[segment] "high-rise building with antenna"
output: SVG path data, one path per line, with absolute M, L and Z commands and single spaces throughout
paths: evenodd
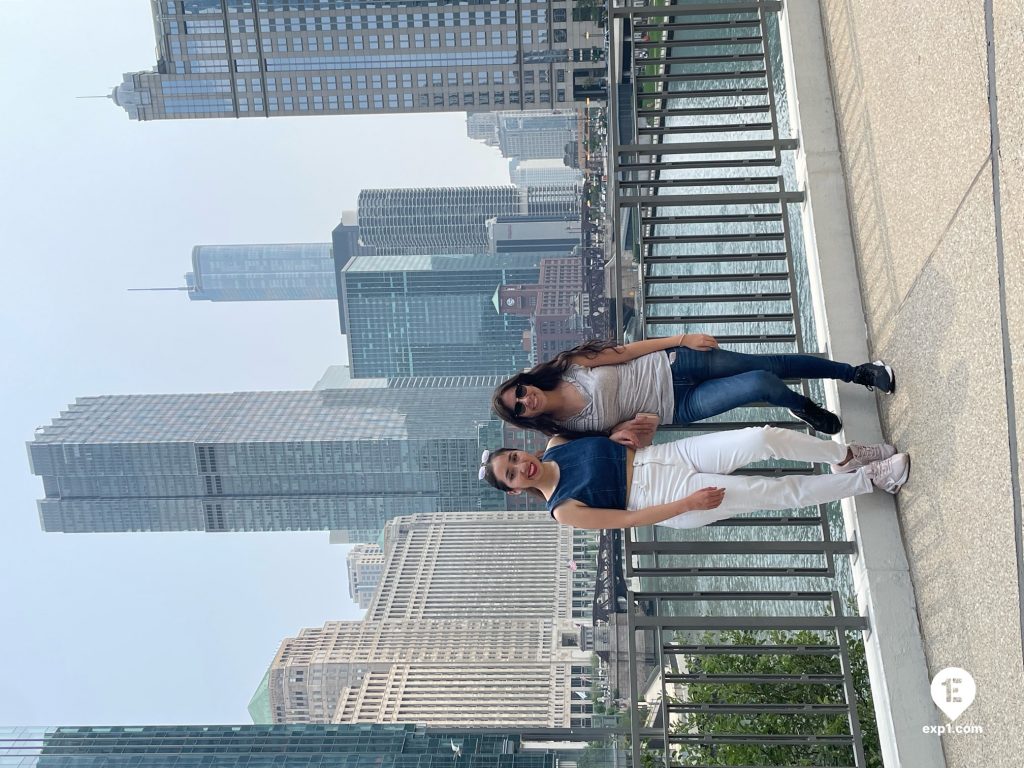
M 576 0 L 522 0 L 518 3 L 453 0 L 317 0 L 313 2 L 274 0 L 151 0 L 157 44 L 157 61 L 152 70 L 126 74 L 110 97 L 135 120 L 349 114 L 488 111 L 494 109 L 540 109 L 557 105 L 583 104 L 587 98 L 604 96 L 606 75 L 601 31 L 596 22 L 576 12 Z

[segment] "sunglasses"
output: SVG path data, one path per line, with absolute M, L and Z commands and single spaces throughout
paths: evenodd
M 515 417 L 521 417 L 525 411 L 526 407 L 520 400 L 525 397 L 527 393 L 526 386 L 522 384 L 516 385 L 514 394 L 516 399 L 513 409 L 513 413 Z
M 481 457 L 481 465 L 479 469 L 478 476 L 478 480 L 484 480 L 486 474 L 488 461 L 491 455 L 491 450 L 483 450 Z

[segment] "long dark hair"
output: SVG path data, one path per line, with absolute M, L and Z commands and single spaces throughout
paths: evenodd
M 570 439 L 587 436 L 606 436 L 605 432 L 573 432 L 558 424 L 548 414 L 539 414 L 533 417 L 516 416 L 501 400 L 505 392 L 521 384 L 536 387 L 544 391 L 552 391 L 561 383 L 563 375 L 572 363 L 572 358 L 581 355 L 592 360 L 599 352 L 617 347 L 615 342 L 591 340 L 578 346 L 560 353 L 551 360 L 537 365 L 529 370 L 516 374 L 498 386 L 492 396 L 492 408 L 498 417 L 507 423 L 525 429 L 535 430 L 549 436 L 561 435 Z

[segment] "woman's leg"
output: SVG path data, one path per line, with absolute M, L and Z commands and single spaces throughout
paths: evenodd
M 800 354 L 748 354 L 719 349 L 704 352 L 678 347 L 672 367 L 674 377 L 682 383 L 698 384 L 703 381 L 733 376 L 752 371 L 764 371 L 773 374 L 781 379 L 791 378 L 802 379 L 829 378 L 849 382 L 854 379 L 855 367 L 848 364 L 816 356 Z
M 675 441 L 666 445 L 674 446 L 681 460 L 696 473 L 728 474 L 748 464 L 769 459 L 782 459 L 815 463 L 839 463 L 847 458 L 848 446 L 832 440 L 823 440 L 798 430 L 765 426 L 716 432 Z
M 774 477 L 735 475 L 729 473 L 752 462 L 773 458 L 834 463 L 846 458 L 847 446 L 831 441 L 821 440 L 800 432 L 769 427 L 763 427 L 714 433 L 651 447 L 637 453 L 629 502 L 631 509 L 678 500 L 702 488 L 712 486 L 726 489 L 725 497 L 720 508 L 686 513 L 661 524 L 672 527 L 697 527 L 744 512 L 806 507 L 872 491 L 871 477 L 867 468 L 840 475 L 795 475 Z
M 861 468 L 850 474 L 792 475 L 775 477 L 700 473 L 689 475 L 673 495 L 676 500 L 705 487 L 717 487 L 726 490 L 721 506 L 712 510 L 697 510 L 680 515 L 660 524 L 671 527 L 686 528 L 698 527 L 742 513 L 763 510 L 798 509 L 870 492 L 873 487 L 867 468 Z
M 775 374 L 760 369 L 722 378 L 714 378 L 695 385 L 678 385 L 674 386 L 675 400 L 675 423 L 684 424 L 702 420 L 754 402 L 765 402 L 797 412 L 810 411 L 817 407 L 812 400 L 792 390 Z

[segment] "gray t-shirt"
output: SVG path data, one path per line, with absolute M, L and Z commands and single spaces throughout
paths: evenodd
M 674 412 L 674 394 L 668 355 L 660 351 L 642 356 L 626 363 L 589 368 L 576 364 L 569 366 L 562 378 L 573 385 L 582 393 L 587 404 L 581 412 L 558 424 L 573 432 L 606 431 L 641 412 L 658 413 L 660 424 L 672 424 Z

